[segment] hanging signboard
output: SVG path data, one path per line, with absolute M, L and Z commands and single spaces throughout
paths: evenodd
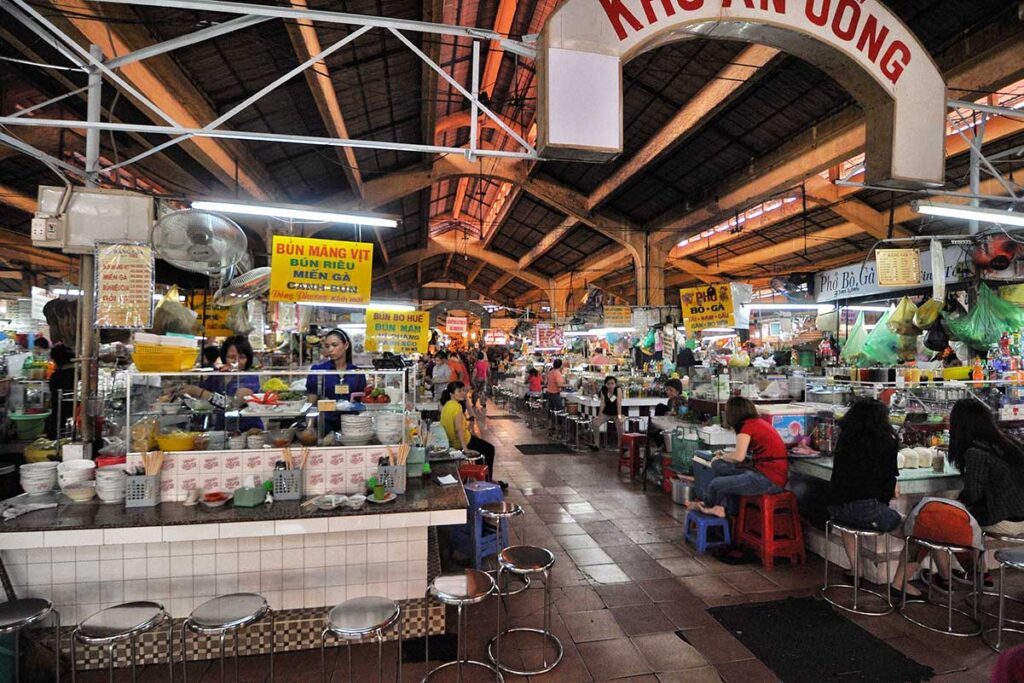
M 562 328 L 557 328 L 549 323 L 537 323 L 535 330 L 535 350 L 562 350 L 564 347 L 564 340 Z
M 878 249 L 875 253 L 879 287 L 915 286 L 921 283 L 920 258 L 917 249 Z
M 496 318 L 492 317 L 490 322 L 492 329 L 499 329 L 509 331 L 514 330 L 518 324 L 519 320 L 516 318 Z
M 370 353 L 390 352 L 398 354 L 427 353 L 430 336 L 429 311 L 402 312 L 369 308 L 366 312 L 365 350 Z
M 495 329 L 485 329 L 483 332 L 483 342 L 485 346 L 503 346 L 507 344 L 509 339 L 508 334 L 505 330 Z
M 733 328 L 736 324 L 732 295 L 731 286 L 726 283 L 683 289 L 680 290 L 680 300 L 683 319 L 687 334 L 691 335 L 698 331 L 710 328 Z
M 468 318 L 464 317 L 458 317 L 448 316 L 445 325 L 446 331 L 449 335 L 454 334 L 460 334 L 465 335 L 468 331 Z
M 155 267 L 152 246 L 135 243 L 102 243 L 96 245 L 95 262 L 95 323 L 97 328 L 120 329 L 138 329 L 151 327 L 153 323 L 153 302 Z
M 373 258 L 373 245 L 369 243 L 328 240 L 275 235 L 272 242 L 270 300 L 309 303 L 366 305 L 370 302 Z
M 875 260 L 872 260 L 862 264 L 858 262 L 851 265 L 820 272 L 815 275 L 815 299 L 817 303 L 824 303 L 840 300 L 857 298 L 886 292 L 892 288 L 879 285 Z M 943 248 L 944 272 L 938 275 L 948 284 L 960 283 L 963 278 L 957 267 L 963 256 L 963 250 L 957 246 Z M 909 286 L 909 288 L 932 286 L 933 274 L 930 251 L 919 251 L 918 256 L 918 267 L 920 274 L 919 284 Z
M 234 331 L 228 326 L 228 319 L 230 308 L 213 305 L 211 296 L 208 301 L 204 293 L 196 293 L 191 296 L 189 308 L 197 314 L 197 319 L 202 326 L 208 338 L 217 337 L 226 337 L 234 335 Z
M 605 305 L 603 310 L 604 314 L 604 327 L 629 327 L 633 325 L 632 311 L 631 307 L 623 305 Z

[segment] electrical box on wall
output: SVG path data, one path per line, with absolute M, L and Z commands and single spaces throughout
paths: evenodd
M 67 188 L 58 186 L 39 186 L 38 207 L 32 222 L 31 236 L 34 246 L 59 249 L 70 254 L 85 254 L 93 252 L 97 242 L 147 241 L 154 218 L 154 198 L 145 195 L 121 190 L 72 188 L 70 197 L 66 197 Z

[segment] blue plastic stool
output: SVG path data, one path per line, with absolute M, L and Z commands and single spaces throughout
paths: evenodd
M 705 553 L 709 548 L 713 548 L 731 545 L 730 528 L 728 519 L 702 513 L 693 509 L 686 514 L 684 539 L 696 546 L 697 552 L 701 554 Z M 721 528 L 723 540 L 708 541 L 708 529 Z
M 482 569 L 483 559 L 492 555 L 496 555 L 509 545 L 506 530 L 499 539 L 499 532 L 493 525 L 485 524 L 479 508 L 488 503 L 504 502 L 504 497 L 500 486 L 491 482 L 473 481 L 463 485 L 468 500 L 467 523 L 453 529 L 451 535 L 453 549 L 471 559 L 473 568 Z

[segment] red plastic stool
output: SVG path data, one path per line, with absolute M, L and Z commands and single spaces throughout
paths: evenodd
M 646 435 L 637 433 L 623 433 L 620 439 L 619 452 L 619 457 L 617 467 L 617 473 L 621 470 L 624 465 L 628 466 L 631 478 L 635 477 L 639 467 L 640 449 L 645 446 Z
M 796 497 L 792 492 L 786 491 L 781 493 L 756 496 L 745 496 L 741 498 L 738 518 L 736 524 L 736 541 L 739 545 L 751 548 L 761 559 L 764 567 L 769 570 L 773 569 L 775 557 L 787 557 L 792 563 L 804 564 L 806 556 Z
M 471 479 L 478 481 L 487 481 L 488 469 L 487 465 L 467 464 L 459 465 L 458 473 L 461 480 L 465 482 Z

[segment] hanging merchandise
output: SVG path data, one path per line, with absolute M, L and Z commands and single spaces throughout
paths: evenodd
M 930 329 L 941 314 L 945 299 L 945 278 L 935 276 L 935 274 L 944 272 L 944 253 L 938 241 L 932 240 L 930 248 L 930 254 L 932 273 L 932 297 L 919 306 L 914 316 L 914 324 L 922 330 Z
M 987 351 L 990 346 L 998 343 L 1004 331 L 1020 329 L 1024 324 L 1024 311 L 994 294 L 984 282 L 979 285 L 977 300 L 967 314 L 956 318 L 947 317 L 948 325 L 952 333 L 976 351 Z
M 821 332 L 830 332 L 835 333 L 838 328 L 839 320 L 839 315 L 837 310 L 832 310 L 827 312 L 819 314 L 815 320 L 815 329 Z
M 153 326 L 153 331 L 157 334 L 177 333 L 188 334 L 195 334 L 200 333 L 201 327 L 198 322 L 196 313 L 190 310 L 180 302 L 177 287 L 171 287 L 156 305 Z
M 247 305 L 243 303 L 230 307 L 227 317 L 227 326 L 237 335 L 248 336 L 253 328 L 252 323 L 249 317 Z
M 925 333 L 924 342 L 925 347 L 931 351 L 940 352 L 944 351 L 950 342 L 949 336 L 941 319 L 936 319 Z
M 898 343 L 897 335 L 889 329 L 888 323 L 893 311 L 889 310 L 884 313 L 874 328 L 868 335 L 864 345 L 864 355 L 862 362 L 866 364 L 895 365 L 898 361 L 899 357 L 897 349 Z
M 853 326 L 848 333 L 846 341 L 841 351 L 840 356 L 841 360 L 850 365 L 856 365 L 863 355 L 865 342 L 867 338 L 868 333 L 865 327 L 864 313 L 860 312 Z
M 922 331 L 914 324 L 914 317 L 917 311 L 916 305 L 907 297 L 903 297 L 894 310 L 888 320 L 887 325 L 891 332 L 900 335 L 918 336 Z

